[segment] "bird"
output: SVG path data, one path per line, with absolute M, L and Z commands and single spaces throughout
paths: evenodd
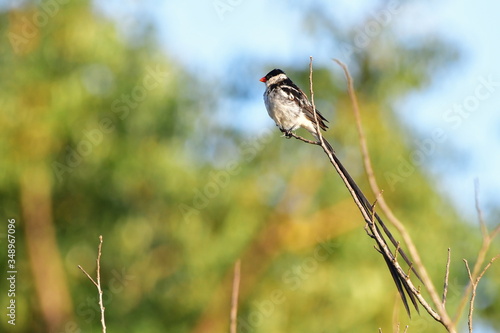
M 320 137 L 317 128 L 318 123 L 321 130 L 326 131 L 328 128 L 327 124 L 328 120 L 316 109 L 316 119 L 315 119 L 313 106 L 303 91 L 280 69 L 274 69 L 259 80 L 267 85 L 264 94 L 264 102 L 268 113 L 285 136 L 290 137 L 291 133 L 299 128 L 304 128 L 310 133 L 319 141 Z
M 319 129 L 325 131 L 328 129 L 328 121 L 316 108 L 316 118 L 314 115 L 314 109 L 306 94 L 280 69 L 273 69 L 266 75 L 259 80 L 267 85 L 263 97 L 265 106 L 270 117 L 276 124 L 286 137 L 291 137 L 293 131 L 302 128 L 306 130 L 314 136 L 318 143 L 321 143 Z M 324 138 L 322 138 L 325 145 L 338 166 L 340 172 L 350 185 L 359 201 L 364 207 L 368 211 L 372 214 L 378 223 L 375 226 L 381 236 L 380 227 L 415 274 L 420 280 L 420 277 L 413 267 L 412 262 L 400 247 L 398 243 L 377 213 L 374 211 L 372 206 L 357 184 L 340 161 L 330 143 Z M 388 256 L 379 245 L 377 249 L 383 256 L 408 314 L 411 318 L 410 310 L 406 296 L 405 291 L 418 313 L 419 311 L 417 301 L 405 279 L 400 277 L 396 269 L 392 264 L 393 258 Z M 382 236 L 383 242 L 387 245 L 386 239 Z

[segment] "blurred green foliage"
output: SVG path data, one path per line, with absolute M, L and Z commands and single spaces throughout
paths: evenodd
M 238 257 L 242 259 L 239 332 L 374 332 L 380 327 L 389 333 L 394 322 L 410 325 L 410 332 L 438 331 L 442 329 L 424 313 L 407 319 L 384 263 L 363 230 L 362 218 L 319 148 L 280 138 L 280 133 L 272 127 L 248 137 L 232 129 L 222 128 L 213 121 L 219 104 L 214 90 L 205 91 L 203 78 L 190 75 L 160 51 L 155 42 L 153 27 L 145 30 L 134 46 L 125 43 L 113 24 L 95 12 L 88 0 L 63 3 L 43 24 L 35 24 L 34 16 L 45 11 L 36 5 L 1 13 L 0 24 L 7 37 L 2 39 L 0 145 L 3 158 L 0 187 L 1 217 L 17 219 L 18 301 L 17 324 L 13 327 L 1 320 L 2 330 L 17 332 L 43 332 L 48 328 L 34 280 L 23 218 L 22 179 L 37 172 L 49 174 L 52 222 L 64 271 L 63 282 L 69 286 L 72 312 L 59 327 L 58 332 L 98 332 L 100 328 L 96 289 L 76 267 L 79 263 L 91 273 L 95 266 L 98 235 L 103 235 L 102 280 L 105 286 L 106 321 L 110 332 L 219 332 L 228 330 L 232 268 Z M 353 53 L 350 59 L 375 169 L 387 200 L 411 232 L 438 290 L 442 284 L 447 248 L 452 248 L 451 278 L 447 306 L 453 314 L 468 279 L 461 258 L 474 261 L 480 245 L 480 230 L 457 216 L 424 171 L 417 166 L 394 184 L 383 172 L 396 172 L 415 149 L 390 109 L 393 100 L 430 82 L 434 70 L 456 58 L 454 51 L 440 41 L 421 41 L 405 47 L 388 30 L 373 40 L 365 49 Z M 328 137 L 359 184 L 368 191 L 357 146 L 357 136 L 342 73 L 330 68 L 315 68 L 316 97 L 325 115 L 336 109 Z M 494 265 L 480 284 L 476 316 L 499 329 L 498 302 L 499 269 Z M 314 23 L 333 36 L 348 39 L 350 34 L 317 19 Z M 286 71 L 300 86 L 307 87 L 307 67 L 297 71 Z M 312 7 L 304 18 L 320 17 L 318 9 Z M 1 282 L 2 301 L 5 297 L 5 281 Z M 6 262 L 5 251 L 1 250 L 1 263 Z

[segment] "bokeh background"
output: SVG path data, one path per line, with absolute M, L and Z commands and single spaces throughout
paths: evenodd
M 499 216 L 500 80 L 498 34 L 500 5 L 494 1 L 342 1 L 278 2 L 234 0 L 184 1 L 113 1 L 47 0 L 39 1 L 0 1 L 1 46 L 0 51 L 0 150 L 3 161 L 0 174 L 1 270 L 7 272 L 7 219 L 16 219 L 17 303 L 16 326 L 8 325 L 5 314 L 0 322 L 1 332 L 100 332 L 96 289 L 76 266 L 80 265 L 94 274 L 99 234 L 103 235 L 102 274 L 108 331 L 118 332 L 228 332 L 233 265 L 241 258 L 239 332 L 366 332 L 392 332 L 395 324 L 410 325 L 408 332 L 436 332 L 444 330 L 425 313 L 407 318 L 384 262 L 363 229 L 363 220 L 320 148 L 283 138 L 267 115 L 262 100 L 264 85 L 257 80 L 275 67 L 283 69 L 298 85 L 307 88 L 309 56 L 314 56 L 315 103 L 332 125 L 326 136 L 361 187 L 369 194 L 343 74 L 331 57 L 347 63 L 353 76 L 376 174 L 388 202 L 407 226 L 438 289 L 442 286 L 448 247 L 452 252 L 448 308 L 454 315 L 468 280 L 462 258 L 474 264 L 482 241 L 474 204 L 474 178 L 479 178 L 479 201 L 489 229 L 497 225 Z M 474 316 L 476 332 L 500 332 L 500 266 L 494 263 L 479 285 Z M 7 280 L 0 280 L 1 308 L 8 306 Z M 498 239 L 487 254 L 488 260 L 500 250 Z M 466 332 L 466 316 L 462 316 L 460 330 Z

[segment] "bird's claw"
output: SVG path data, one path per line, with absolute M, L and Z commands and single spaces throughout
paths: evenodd
M 288 130 L 284 130 L 283 133 L 284 133 L 283 136 L 288 139 L 290 139 L 292 136 L 292 132 Z

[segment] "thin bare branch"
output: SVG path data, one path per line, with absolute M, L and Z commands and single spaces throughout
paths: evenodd
M 230 324 L 230 333 L 237 333 L 237 321 L 238 299 L 239 293 L 240 277 L 241 265 L 241 261 L 242 260 L 238 259 L 235 264 L 234 270 L 233 283 L 232 296 L 231 301 Z
M 399 332 L 400 323 L 399 320 L 400 308 L 399 303 L 395 302 L 393 307 L 392 316 L 392 332 Z M 399 296 L 400 295 L 394 297 L 397 302 Z
M 100 272 L 100 263 L 102 251 L 103 238 L 101 234 L 99 237 L 98 255 L 96 260 L 97 264 L 97 279 L 95 280 L 81 267 L 83 266 L 78 265 L 78 268 L 91 280 L 93 284 L 97 287 L 99 295 L 99 303 L 101 315 L 101 319 L 102 331 L 104 333 L 106 332 L 105 315 L 105 309 L 103 301 L 103 293 L 101 285 Z
M 448 248 L 448 253 L 446 267 L 444 281 L 443 293 L 442 298 L 442 304 L 443 308 L 445 308 L 447 295 L 449 282 L 449 272 L 451 256 L 451 250 L 452 249 Z
M 469 313 L 468 318 L 468 324 L 469 332 L 472 333 L 472 316 L 474 308 L 474 301 L 476 294 L 476 285 L 472 276 L 468 263 L 466 259 L 463 259 L 464 262 L 466 267 L 470 282 L 472 286 L 472 291 L 470 301 Z
M 383 190 L 377 195 L 375 200 L 371 206 L 372 209 L 375 213 L 375 208 L 380 197 L 382 197 L 383 191 Z
M 496 226 L 494 230 L 490 233 L 490 239 L 493 240 L 498 234 L 499 232 L 500 234 L 500 224 Z
M 81 265 L 76 266 L 81 270 L 96 287 L 98 287 L 98 285 L 90 275 L 85 271 Z
M 500 254 L 498 254 L 489 261 L 489 262 L 485 267 L 478 277 L 476 281 L 479 282 L 479 281 L 483 276 L 489 268 L 493 263 L 496 260 L 500 257 Z
M 494 230 L 489 234 L 485 223 L 483 217 L 479 202 L 479 183 L 477 179 L 475 181 L 475 204 L 482 235 L 482 244 L 477 256 L 476 262 L 472 270 L 471 274 L 474 280 L 480 274 L 480 270 L 486 258 L 486 255 L 490 247 L 491 243 L 500 231 L 500 224 L 496 226 Z M 458 323 L 467 303 L 469 292 L 470 294 L 474 285 L 470 282 L 469 282 L 463 295 L 461 299 L 454 318 L 453 320 L 455 324 Z
M 482 210 L 481 210 L 479 202 L 479 181 L 477 177 L 474 181 L 475 199 L 475 206 L 478 218 L 478 220 L 483 237 L 484 238 L 485 238 L 489 237 L 487 228 L 483 218 Z
M 99 239 L 100 242 L 98 248 L 97 269 L 97 278 L 99 297 L 99 304 L 101 312 L 101 321 L 103 332 L 104 333 L 106 332 L 105 317 L 104 312 L 105 314 L 105 308 L 103 302 L 103 292 L 101 286 L 100 271 L 100 263 L 102 251 L 103 238 L 100 234 Z
M 288 135 L 304 142 L 315 145 L 320 145 L 322 144 L 316 141 L 310 140 L 309 140 L 298 135 L 292 132 L 291 131 Z
M 478 278 L 474 278 L 469 267 L 467 259 L 463 259 L 469 277 L 471 288 L 471 295 L 469 305 L 468 321 L 468 325 L 469 333 L 473 333 L 473 319 L 474 303 L 476 295 L 476 290 L 479 283 L 481 279 L 486 272 L 496 259 L 500 257 L 500 254 L 492 258 L 477 277 Z
M 314 99 L 313 80 L 313 58 L 314 57 L 310 56 L 309 73 L 309 78 L 310 100 L 312 105 L 315 122 L 316 127 L 316 131 L 318 134 L 319 139 L 319 143 L 324 149 L 324 142 L 320 128 L 319 122 L 317 116 L 317 111 L 315 105 Z

